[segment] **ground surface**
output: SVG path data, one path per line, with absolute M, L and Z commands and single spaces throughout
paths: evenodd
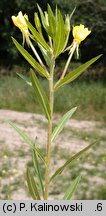
M 72 198 L 79 199 L 106 199 L 106 192 L 105 188 L 106 182 L 106 169 L 105 171 L 106 163 L 106 139 L 104 123 L 100 122 L 92 121 L 80 121 L 72 119 L 68 121 L 64 130 L 53 145 L 52 148 L 51 173 L 53 173 L 57 167 L 63 164 L 70 155 L 77 152 L 85 147 L 97 138 L 100 138 L 100 142 L 83 157 L 75 163 L 65 171 L 61 178 L 58 177 L 54 185 L 52 183 L 49 199 L 62 199 L 64 193 L 70 183 L 77 175 L 81 175 L 82 179 L 80 185 L 77 190 L 76 195 Z M 23 199 L 25 200 L 30 198 L 26 186 L 25 175 L 26 169 L 26 165 L 32 166 L 32 156 L 31 148 L 26 144 L 15 130 L 4 121 L 6 120 L 10 120 L 14 122 L 33 140 L 37 137 L 38 145 L 41 148 L 45 151 L 46 137 L 46 130 L 47 122 L 43 116 L 38 114 L 29 113 L 12 111 L 8 110 L 0 110 L 0 199 Z M 61 116 L 55 114 L 54 123 L 55 124 L 57 120 L 61 118 Z M 42 175 L 44 174 L 44 170 L 42 167 Z

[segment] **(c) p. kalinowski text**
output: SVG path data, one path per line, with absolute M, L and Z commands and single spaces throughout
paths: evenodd
M 40 204 L 36 203 L 32 204 L 34 203 L 31 203 L 31 211 L 41 211 L 43 212 L 48 211 L 46 212 L 52 211 L 50 212 L 55 211 L 53 212 L 58 211 L 63 211 L 61 212 L 65 211 L 63 212 L 72 211 L 82 211 L 82 203 L 79 204 L 77 203 L 71 205 L 67 205 L 63 204 L 64 205 L 59 204 L 53 205 L 46 203 Z

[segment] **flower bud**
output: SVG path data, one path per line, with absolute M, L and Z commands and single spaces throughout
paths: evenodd
M 69 15 L 66 15 L 65 22 L 65 27 L 66 33 L 69 33 L 70 31 L 70 19 Z
M 41 32 L 41 25 L 40 20 L 38 16 L 38 13 L 35 12 L 34 17 L 35 25 L 38 31 Z
M 49 26 L 48 15 L 48 14 L 45 10 L 44 14 L 45 12 L 45 20 L 46 26 Z

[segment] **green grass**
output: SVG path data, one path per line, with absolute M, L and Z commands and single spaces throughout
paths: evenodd
M 62 113 L 64 113 L 74 106 L 78 106 L 78 109 L 74 117 L 78 119 L 98 120 L 102 121 L 106 120 L 106 114 L 105 110 L 106 104 L 106 87 L 103 83 L 99 82 L 93 82 L 95 81 L 89 82 L 82 81 L 78 81 L 65 86 L 66 87 L 61 88 L 56 92 L 55 97 L 55 112 Z M 40 110 L 39 105 L 32 89 L 32 88 L 27 85 L 24 81 L 17 77 L 11 77 L 5 76 L 7 77 L 1 77 L 0 80 L 0 109 L 8 109 L 20 111 L 32 112 L 41 113 L 41 108 Z M 42 79 L 41 81 L 43 85 L 47 92 L 47 87 L 48 85 L 46 81 Z

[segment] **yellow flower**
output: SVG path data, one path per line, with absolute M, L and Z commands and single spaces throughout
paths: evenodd
M 73 33 L 74 41 L 75 41 L 79 44 L 91 33 L 90 29 L 89 31 L 88 28 L 85 28 L 84 25 L 81 24 L 78 26 L 73 27 Z
M 28 19 L 28 17 L 25 13 L 24 17 L 21 11 L 18 13 L 18 16 L 12 16 L 12 20 L 15 26 L 16 26 L 23 32 L 28 30 L 27 24 L 26 23 L 25 18 Z
M 25 18 L 28 20 L 28 17 L 25 13 L 24 17 L 21 11 L 18 13 L 18 16 L 12 16 L 12 20 L 15 26 L 16 26 L 21 30 L 23 37 L 23 45 L 24 43 L 26 38 L 27 45 L 28 44 L 29 46 L 29 37 L 30 33 L 29 33 L 27 24 Z

